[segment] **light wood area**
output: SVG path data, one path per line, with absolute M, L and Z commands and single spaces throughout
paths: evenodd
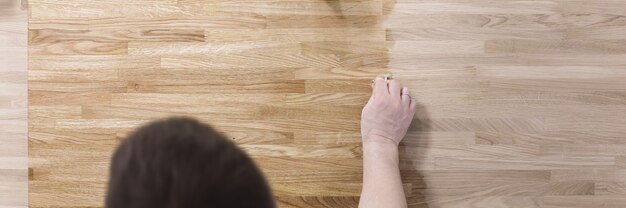
M 626 207 L 626 0 L 479 1 L 475 0 L 289 0 L 222 1 L 184 0 L 70 0 L 64 1 L 32 0 L 29 4 L 29 179 L 29 206 L 34 207 L 101 207 L 103 202 L 111 153 L 128 132 L 150 120 L 173 115 L 192 116 L 217 127 L 252 155 L 270 181 L 280 207 L 356 207 L 361 188 L 362 154 L 359 131 L 360 112 L 370 95 L 370 79 L 389 70 L 407 86 L 419 104 L 418 113 L 401 147 L 401 172 L 410 207 L 521 207 L 525 208 Z M 20 110 L 11 110 L 1 116 L 20 117 Z M 3 77 L 3 82 L 16 82 L 13 78 Z M 18 88 L 19 84 L 4 85 Z
M 21 9 L 20 0 L 5 0 L 0 2 L 0 207 L 28 207 L 28 187 L 27 119 L 27 43 L 27 11 Z

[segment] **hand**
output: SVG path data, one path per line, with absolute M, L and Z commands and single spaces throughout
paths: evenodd
M 388 83 L 380 76 L 375 78 L 372 88 L 373 92 L 368 102 L 363 109 L 361 120 L 361 133 L 364 144 L 369 143 L 392 142 L 397 146 L 404 137 L 416 111 L 416 106 L 408 93 L 408 88 L 402 86 L 398 80 L 392 79 Z

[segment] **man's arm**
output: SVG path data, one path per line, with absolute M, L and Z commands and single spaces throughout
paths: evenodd
M 395 80 L 391 80 L 388 85 L 382 77 L 377 77 L 373 83 L 373 94 L 366 106 L 364 107 L 361 120 L 361 130 L 363 142 L 363 187 L 359 204 L 359 207 L 366 208 L 371 207 L 376 208 L 383 207 L 396 208 L 407 207 L 407 203 L 402 185 L 399 167 L 399 162 L 398 145 L 405 135 L 415 113 L 415 105 L 408 94 L 408 89 L 402 87 L 399 81 Z
M 382 142 L 380 143 L 370 143 L 364 144 L 363 151 L 364 153 L 363 158 L 364 162 L 363 167 L 363 187 L 359 205 L 364 208 L 371 207 L 375 208 L 382 207 L 398 208 L 403 207 L 407 207 L 406 199 L 402 185 L 399 167 L 398 149 L 395 143 L 389 142 Z M 373 139 L 386 140 L 383 138 L 375 138 Z

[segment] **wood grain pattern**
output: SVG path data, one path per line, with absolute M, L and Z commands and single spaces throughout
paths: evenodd
M 0 207 L 28 207 L 28 182 L 27 115 L 27 21 L 27 11 L 21 9 L 21 4 L 19 0 L 0 1 Z
M 477 1 L 473 0 L 395 0 L 290 1 L 274 0 L 240 1 L 165 0 L 59 1 L 31 0 L 28 37 L 29 194 L 31 207 L 102 207 L 110 155 L 118 143 L 133 129 L 153 119 L 176 115 L 193 116 L 214 126 L 251 154 L 270 182 L 280 207 L 357 207 L 361 188 L 362 154 L 359 126 L 360 113 L 370 94 L 370 79 L 389 70 L 408 87 L 419 104 L 419 110 L 400 149 L 401 174 L 410 207 L 544 207 L 626 207 L 626 34 L 626 3 L 618 0 Z M 14 120 L 1 120 L 3 125 L 17 127 L 22 111 L 15 110 L 13 103 L 22 103 L 19 78 L 26 75 L 12 70 L 0 78 L 0 115 Z M 7 155 L 20 152 L 0 152 L 0 164 L 14 167 L 20 162 Z M 13 171 L 0 168 L 0 175 L 15 175 Z M 0 35 L 0 44 L 15 42 Z M 9 62 L 11 67 L 25 67 L 25 63 Z M 19 135 L 19 131 L 7 130 L 12 135 Z

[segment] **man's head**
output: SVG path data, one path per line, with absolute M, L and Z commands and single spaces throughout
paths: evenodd
M 152 208 L 167 207 L 274 207 L 274 203 L 270 189 L 262 175 L 250 158 L 233 143 L 211 128 L 192 119 L 186 118 L 172 118 L 151 123 L 139 129 L 133 133 L 119 146 L 112 159 L 110 178 L 105 206 L 109 208 L 121 208 L 148 207 Z

